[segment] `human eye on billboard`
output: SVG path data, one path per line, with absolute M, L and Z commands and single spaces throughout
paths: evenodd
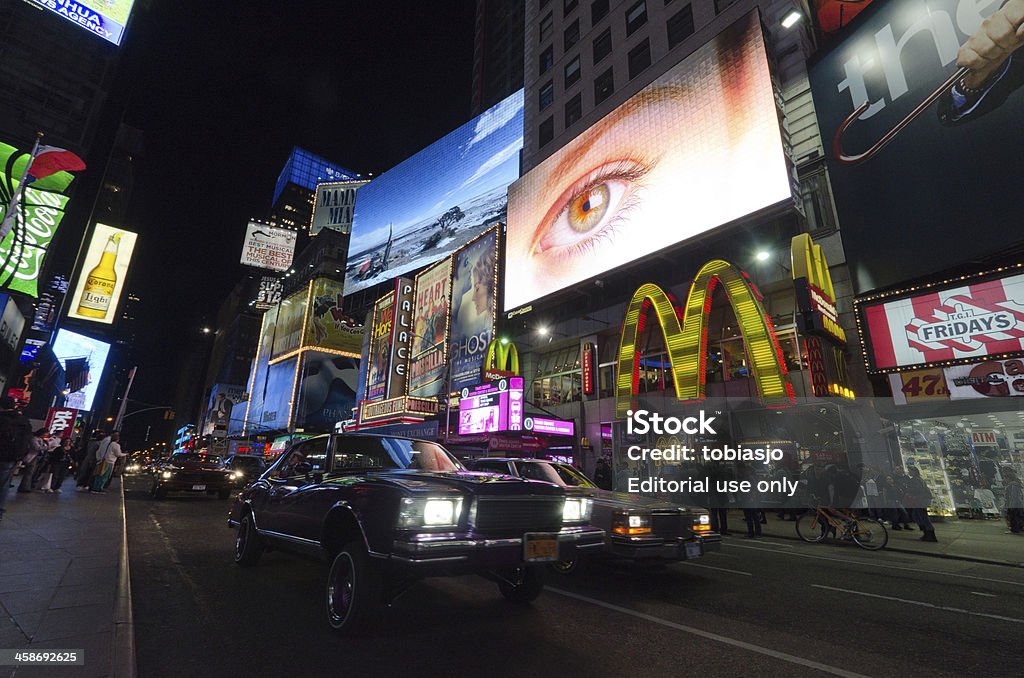
M 771 75 L 757 13 L 751 12 L 536 166 L 509 188 L 506 253 L 505 308 L 513 309 L 750 214 L 792 198 Z

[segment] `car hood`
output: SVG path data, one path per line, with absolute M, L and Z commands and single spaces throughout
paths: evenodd
M 219 470 L 226 471 L 223 467 L 217 464 L 193 462 L 187 462 L 183 463 L 175 463 L 171 464 L 167 467 L 171 470 L 209 471 L 215 471 Z
M 504 475 L 472 471 L 432 472 L 408 469 L 398 469 L 377 472 L 367 475 L 379 481 L 399 486 L 408 491 L 415 492 L 432 492 L 442 490 L 459 490 L 473 494 L 527 494 L 561 496 L 565 493 L 559 486 L 547 482 L 530 480 Z

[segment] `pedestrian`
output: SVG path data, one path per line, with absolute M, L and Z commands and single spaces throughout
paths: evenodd
M 52 488 L 54 492 L 60 492 L 71 462 L 72 446 L 71 438 L 67 437 L 62 440 L 60 449 L 62 458 L 54 472 Z
M 721 489 L 728 481 L 733 479 L 732 469 L 728 469 L 720 462 L 713 462 L 708 466 L 706 475 L 709 485 L 707 507 L 710 513 L 712 531 L 724 536 L 729 535 L 728 526 L 729 494 Z
M 119 444 L 119 432 L 115 431 L 100 442 L 96 453 L 97 465 L 92 482 L 90 493 L 100 494 L 105 492 L 104 487 L 110 477 L 119 458 L 126 456 Z
M 101 440 L 104 436 L 102 430 L 96 430 L 93 434 L 92 439 L 87 441 L 83 441 L 83 460 L 80 464 L 76 478 L 76 483 L 78 491 L 87 491 L 91 486 L 91 482 L 93 474 L 97 464 L 97 458 L 96 453 Z
M 611 468 L 605 456 L 597 459 L 594 476 L 594 482 L 600 489 L 611 490 L 613 481 Z
M 1005 517 L 1010 533 L 1017 534 L 1024 533 L 1024 487 L 1015 471 L 1007 468 L 1002 470 L 1002 475 L 1004 483 L 1004 499 Z
M 743 513 L 747 528 L 746 538 L 760 538 L 762 534 L 761 510 L 757 507 L 760 502 L 760 494 L 753 489 L 741 498 L 743 505 Z M 750 467 L 742 463 L 737 465 L 737 479 L 749 482 L 752 488 L 756 488 L 756 481 Z
M 919 467 L 913 466 L 908 470 L 907 493 L 907 502 L 910 507 L 909 511 L 912 519 L 916 522 L 923 534 L 920 538 L 921 541 L 932 542 L 937 542 L 935 530 L 927 514 L 927 509 L 930 505 L 932 498 L 931 493 L 921 476 Z
M 45 458 L 43 463 L 39 491 L 45 493 L 50 493 L 59 492 L 59 483 L 56 483 L 57 487 L 53 487 L 58 476 L 61 482 L 67 465 L 67 451 L 62 441 L 56 435 L 51 438 L 57 440 L 58 444 L 50 449 L 45 454 Z M 62 466 L 64 471 L 60 470 Z
M 5 505 L 11 476 L 16 465 L 28 454 L 31 434 L 31 426 L 27 418 L 15 409 L 15 400 L 8 396 L 0 397 L 0 523 L 5 511 Z
M 44 437 L 47 432 L 45 428 L 40 428 L 33 433 L 29 441 L 29 450 L 22 462 L 22 477 L 17 491 L 20 493 L 26 493 L 32 491 L 36 470 L 44 461 L 44 456 L 46 449 L 46 444 Z
M 908 488 L 908 478 L 902 465 L 896 465 L 893 470 L 893 474 L 886 479 L 892 489 L 893 499 L 893 508 L 889 511 L 894 530 L 903 530 L 914 531 L 910 523 L 912 519 L 908 510 L 906 500 Z

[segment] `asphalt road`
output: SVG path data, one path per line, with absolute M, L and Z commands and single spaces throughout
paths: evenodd
M 616 563 L 599 563 L 572 577 L 550 576 L 548 591 L 530 607 L 507 604 L 492 583 L 476 577 L 427 580 L 401 597 L 387 613 L 385 625 L 369 636 L 353 640 L 336 638 L 324 621 L 323 585 L 328 565 L 278 552 L 265 554 L 257 568 L 239 569 L 232 562 L 234 532 L 225 526 L 229 502 L 206 497 L 173 497 L 159 502 L 148 498 L 139 479 L 128 479 L 126 499 L 139 674 L 143 678 L 162 676 L 394 675 L 497 676 L 591 675 L 596 676 L 929 676 L 1020 676 L 1024 665 L 1024 569 L 886 552 L 864 552 L 851 545 L 810 545 L 788 540 L 728 538 L 722 551 L 699 561 L 652 570 Z

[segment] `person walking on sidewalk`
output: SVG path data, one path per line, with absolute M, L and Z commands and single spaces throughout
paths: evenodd
M 26 417 L 16 410 L 14 398 L 5 396 L 0 399 L 0 522 L 2 522 L 11 475 L 15 467 L 28 453 L 31 434 L 31 425 Z
M 905 502 L 907 483 L 907 477 L 902 466 L 898 465 L 893 468 L 893 474 L 886 476 L 885 488 L 882 493 L 886 502 L 889 518 L 894 530 L 914 530 L 910 524 L 911 518 L 908 511 L 905 507 Z
M 1024 487 L 1016 473 L 1011 469 L 1003 469 L 1002 474 L 1005 485 L 1004 490 L 1005 512 L 1006 520 L 1010 533 L 1017 534 L 1024 533 Z
M 41 475 L 40 492 L 47 493 L 59 492 L 59 486 L 67 466 L 67 449 L 64 441 L 54 436 L 52 440 L 56 440 L 57 444 L 49 449 L 45 454 L 44 468 Z
M 40 428 L 34 432 L 30 439 L 29 450 L 22 463 L 21 480 L 17 492 L 22 493 L 31 492 L 35 478 L 35 473 L 38 467 L 44 462 L 45 458 L 46 444 L 44 438 L 46 432 L 46 428 Z
M 76 484 L 78 489 L 83 491 L 88 490 L 91 486 L 92 477 L 98 462 L 97 451 L 101 440 L 104 436 L 102 431 L 98 430 L 93 433 L 92 439 L 82 442 L 84 453 L 76 478 Z
M 96 453 L 98 464 L 92 482 L 91 493 L 103 493 L 105 484 L 110 477 L 119 458 L 126 456 L 119 444 L 119 432 L 114 431 L 100 443 Z
M 72 445 L 70 436 L 62 440 L 59 450 L 61 450 L 62 458 L 54 472 L 52 488 L 54 492 L 59 492 L 65 479 L 71 461 Z
M 913 508 L 909 509 L 912 519 L 916 522 L 923 534 L 920 538 L 921 541 L 932 542 L 937 542 L 935 530 L 927 514 L 927 508 L 931 503 L 932 498 L 931 493 L 921 476 L 919 468 L 912 465 L 908 470 L 907 493 L 906 503 Z

